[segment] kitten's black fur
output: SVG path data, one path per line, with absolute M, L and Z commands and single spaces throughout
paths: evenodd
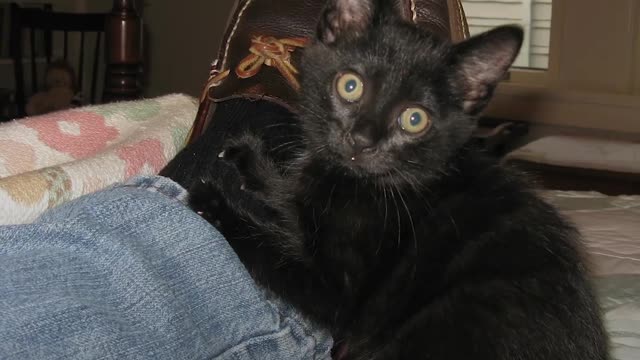
M 282 124 L 290 129 L 285 140 L 262 135 L 263 127 L 229 139 L 215 171 L 208 172 L 191 190 L 191 205 L 222 231 L 258 283 L 264 285 L 305 313 L 310 319 L 330 329 L 336 341 L 347 346 L 345 359 L 519 360 L 607 360 L 607 342 L 598 307 L 588 281 L 577 232 L 560 217 L 557 212 L 534 194 L 516 172 L 501 166 L 468 144 L 476 115 L 485 107 L 495 87 L 515 58 L 523 37 L 519 28 L 503 27 L 455 46 L 413 26 L 387 1 L 330 0 L 318 29 L 318 40 L 304 52 L 299 118 L 272 119 L 274 128 Z M 403 108 L 416 105 L 426 109 L 432 121 L 430 129 L 419 135 L 406 134 L 395 121 Z M 346 70 L 362 76 L 365 93 L 360 101 L 347 103 L 337 93 L 334 79 Z M 277 157 L 278 151 L 291 145 L 296 157 Z M 296 132 L 297 120 L 302 131 Z

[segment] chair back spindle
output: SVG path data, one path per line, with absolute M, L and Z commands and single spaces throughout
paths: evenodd
M 37 72 L 36 44 L 35 40 L 35 36 L 36 30 L 34 26 L 30 26 L 29 29 L 30 46 L 31 64 L 31 70 L 32 90 L 34 93 L 38 91 L 37 80 L 38 79 Z
M 142 94 L 142 86 L 141 81 L 143 69 L 142 52 L 142 21 L 136 9 L 134 0 L 113 0 L 111 13 L 80 14 L 53 12 L 51 5 L 47 4 L 40 8 L 24 8 L 14 3 L 11 4 L 10 55 L 14 63 L 15 93 L 18 117 L 25 116 L 26 95 L 38 92 L 38 81 L 42 81 L 38 66 L 39 58 L 45 57 L 47 65 L 55 58 L 62 57 L 68 64 L 77 65 L 75 90 L 82 90 L 85 76 L 91 78 L 89 102 L 127 100 L 140 98 Z M 30 75 L 31 92 L 27 93 L 24 60 L 30 59 L 31 65 L 26 68 Z M 37 41 L 41 32 L 44 40 L 44 54 L 38 54 Z M 89 44 L 95 33 L 95 47 L 85 54 L 85 45 Z M 101 76 L 103 81 L 102 95 L 99 94 L 98 87 Z M 77 53 L 71 50 L 77 43 L 81 44 Z M 53 47 L 54 39 L 63 43 Z M 79 39 L 68 33 L 79 33 Z M 106 71 L 99 70 L 102 65 L 106 65 Z M 93 61 L 85 62 L 93 56 Z M 62 51 L 62 55 L 55 52 Z
M 43 81 L 42 69 L 39 65 L 40 59 L 45 59 L 47 65 L 51 63 L 53 58 L 61 57 L 73 67 L 76 76 L 75 91 L 82 91 L 85 77 L 85 69 L 89 72 L 91 81 L 89 103 L 96 103 L 98 99 L 97 86 L 99 81 L 101 53 L 103 47 L 102 35 L 105 31 L 107 13 L 97 13 L 83 14 L 54 12 L 49 8 L 23 8 L 16 4 L 11 4 L 11 17 L 10 50 L 14 65 L 14 69 L 16 93 L 16 101 L 19 117 L 26 115 L 25 109 L 27 94 L 34 94 L 40 90 L 39 84 Z M 25 87 L 25 76 L 23 40 L 25 34 L 28 34 L 30 82 L 30 90 Z M 79 33 L 78 50 L 75 54 L 70 50 L 72 42 L 69 33 Z M 85 54 L 85 48 L 91 39 L 95 39 L 95 47 L 92 52 Z M 39 39 L 44 39 L 44 53 L 40 53 L 39 43 Z M 53 41 L 61 38 L 62 46 L 54 47 Z M 62 50 L 62 54 L 56 54 L 54 49 Z M 84 64 L 92 57 L 88 64 Z M 69 58 L 73 55 L 74 59 Z

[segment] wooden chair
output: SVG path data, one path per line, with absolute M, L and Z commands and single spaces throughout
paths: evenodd
M 63 33 L 62 57 L 75 68 L 77 79 L 77 90 L 81 92 L 85 73 L 85 66 L 91 66 L 90 71 L 91 77 L 89 103 L 99 103 L 97 87 L 99 76 L 104 76 L 104 90 L 101 97 L 109 101 L 134 99 L 140 97 L 142 88 L 140 78 L 142 70 L 141 31 L 141 21 L 136 12 L 133 1 L 125 0 L 114 0 L 112 13 L 100 13 L 82 14 L 53 12 L 50 7 L 40 8 L 23 8 L 16 4 L 11 4 L 10 53 L 14 63 L 15 85 L 15 98 L 19 117 L 25 116 L 26 92 L 24 59 L 27 52 L 23 51 L 23 35 L 26 30 L 29 35 L 31 70 L 31 93 L 37 92 L 39 81 L 36 50 L 36 33 L 40 30 L 44 35 L 44 55 L 48 64 L 52 61 L 54 33 Z M 69 59 L 69 33 L 80 33 L 80 40 L 77 59 Z M 91 32 L 95 34 L 95 44 L 89 54 L 85 53 L 85 40 Z M 106 70 L 100 71 L 100 55 L 106 59 Z M 102 43 L 106 36 L 106 54 L 101 53 Z M 89 58 L 89 64 L 85 64 Z

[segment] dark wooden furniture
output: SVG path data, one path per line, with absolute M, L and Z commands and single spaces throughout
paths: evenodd
M 107 47 L 107 69 L 103 99 L 104 102 L 138 99 L 142 94 L 142 85 L 141 81 L 143 69 L 142 19 L 137 13 L 134 0 L 113 0 L 113 7 L 111 13 L 107 15 L 106 25 Z
M 8 107 L 9 107 L 12 93 L 12 91 L 8 89 L 2 88 L 0 88 L 0 122 L 6 121 L 10 120 L 9 112 Z
M 98 97 L 98 77 L 104 75 L 104 88 L 101 100 L 110 101 L 135 99 L 141 96 L 142 88 L 140 80 L 142 69 L 142 40 L 141 19 L 137 14 L 133 0 L 114 0 L 111 13 L 99 13 L 83 14 L 54 12 L 50 8 L 23 8 L 16 4 L 11 5 L 10 53 L 14 63 L 15 85 L 15 99 L 18 113 L 17 117 L 25 116 L 26 92 L 24 59 L 28 53 L 30 57 L 31 93 L 38 92 L 38 83 L 43 74 L 38 74 L 36 48 L 36 34 L 40 32 L 44 34 L 45 56 L 47 64 L 52 61 L 54 33 L 62 33 L 63 58 L 69 62 L 76 70 L 78 91 L 82 89 L 85 67 L 91 66 L 91 85 L 89 101 L 93 103 L 102 102 Z M 69 33 L 80 33 L 80 40 L 77 59 L 69 59 Z M 95 46 L 87 52 L 85 48 L 85 39 L 92 33 L 96 34 Z M 30 52 L 23 48 L 23 35 L 26 31 L 29 37 Z M 106 71 L 99 69 L 101 55 L 106 59 Z M 106 36 L 106 54 L 101 54 L 102 44 Z

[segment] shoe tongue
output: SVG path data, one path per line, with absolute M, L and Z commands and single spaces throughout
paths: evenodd
M 229 27 L 219 54 L 217 67 L 213 75 L 229 71 L 222 79 L 214 79 L 205 95 L 215 102 L 236 97 L 264 98 L 278 102 L 287 107 L 296 94 L 297 66 L 302 48 L 308 40 L 313 38 L 317 21 L 325 2 L 321 0 L 280 0 L 276 1 L 258 0 L 246 0 L 240 2 Z

